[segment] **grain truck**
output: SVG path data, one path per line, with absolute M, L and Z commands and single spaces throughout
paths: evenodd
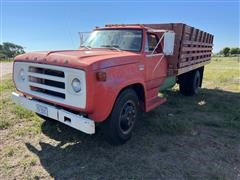
M 148 112 L 167 101 L 165 97 L 159 96 L 159 92 L 173 87 L 176 83 L 179 84 L 180 93 L 189 96 L 197 94 L 202 84 L 204 70 L 204 66 L 210 62 L 213 44 L 213 35 L 198 29 L 182 23 L 170 23 L 168 24 L 110 24 L 100 28 L 95 28 L 81 47 L 76 50 L 61 50 L 41 52 L 32 52 L 17 56 L 14 61 L 13 78 L 17 91 L 12 93 L 12 97 L 14 102 L 34 112 L 43 117 L 56 120 L 69 126 L 85 133 L 91 134 L 95 134 L 95 126 L 98 122 L 102 128 L 106 138 L 111 144 L 122 144 L 130 139 L 134 126 L 141 112 Z

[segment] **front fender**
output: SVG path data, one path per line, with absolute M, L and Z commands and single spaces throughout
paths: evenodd
M 115 101 L 122 89 L 123 89 L 133 84 L 142 84 L 145 91 L 144 80 L 144 71 L 139 70 L 139 67 L 140 63 L 135 63 L 131 64 L 120 66 L 113 67 L 102 70 L 100 70 L 106 72 L 107 76 L 107 80 L 105 81 L 99 81 L 95 80 L 94 87 L 93 105 L 93 109 L 92 113 L 89 114 L 89 118 L 99 122 L 103 121 L 108 118 L 113 108 Z

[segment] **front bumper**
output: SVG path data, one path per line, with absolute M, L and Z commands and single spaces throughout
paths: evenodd
M 63 123 L 69 126 L 88 134 L 94 134 L 95 132 L 95 125 L 94 121 L 84 117 L 65 110 L 50 105 L 45 103 L 40 102 L 36 100 L 29 99 L 25 97 L 14 92 L 12 92 L 12 99 L 15 103 L 24 107 L 36 113 L 42 114 L 42 115 L 58 121 Z

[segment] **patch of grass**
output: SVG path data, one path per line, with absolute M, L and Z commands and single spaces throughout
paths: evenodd
M 15 133 L 16 133 L 17 136 L 34 135 L 38 135 L 37 134 L 41 133 L 41 129 L 42 121 L 39 119 L 38 121 L 35 117 L 29 124 L 28 126 L 24 127 L 18 128 Z
M 168 146 L 165 144 L 161 144 L 159 147 L 160 152 L 167 152 L 168 150 Z
M 34 134 L 39 134 L 41 131 L 42 121 L 43 123 L 42 119 L 41 119 L 34 114 L 34 116 L 31 120 L 32 124 L 30 131 L 31 132 Z
M 29 135 L 35 135 L 41 133 L 41 129 L 42 121 L 38 116 L 33 113 L 32 116 L 27 116 L 26 115 L 25 120 L 29 125 L 24 127 L 18 128 L 16 132 L 16 135 L 20 136 Z
M 20 106 L 16 106 L 13 108 L 13 112 L 18 118 L 23 119 L 28 119 L 34 116 L 35 114 L 31 111 L 27 110 L 27 109 Z
M 15 60 L 13 59 L 0 59 L 0 63 L 3 62 L 1 63 L 9 62 L 13 62 Z
M 22 128 L 20 129 L 19 127 L 17 130 L 16 128 L 15 134 L 18 136 L 23 136 L 27 134 L 28 132 L 27 133 L 26 129 Z
M 7 79 L 3 79 L 1 83 L 0 84 L 0 93 L 3 93 L 5 91 L 10 91 L 15 89 L 14 84 L 12 81 L 12 80 Z
M 156 111 L 153 111 L 146 114 L 147 118 L 148 119 L 146 119 L 150 126 L 155 132 L 162 133 L 170 134 L 172 135 L 181 134 L 190 130 L 192 126 L 192 122 L 187 120 L 188 119 L 183 118 L 180 116 L 169 113 L 170 114 L 160 114 L 160 113 Z
M 2 98 L 0 102 L 0 109 L 1 111 L 4 107 L 5 106 L 10 102 L 10 99 L 4 99 Z
M 11 77 L 7 75 L 7 78 L 3 80 L 0 84 L 1 95 L 0 108 L 0 117 L 1 115 L 0 122 L 0 129 L 7 129 L 12 126 L 19 122 L 23 121 L 28 122 L 30 126 L 28 127 L 29 126 L 24 127 L 24 129 L 20 128 L 15 131 L 16 135 L 23 136 L 27 134 L 36 134 L 40 133 L 41 129 L 40 127 L 41 125 L 41 120 L 32 112 L 20 106 L 14 104 L 11 99 L 11 92 L 15 90 L 14 86 L 12 82 L 9 78 Z
M 14 148 L 12 147 L 7 147 L 2 151 L 4 151 L 4 155 L 8 157 L 12 157 L 14 154 Z
M 201 93 L 202 97 L 201 99 L 206 103 L 201 105 L 197 104 L 196 106 L 198 111 L 193 112 L 193 116 L 195 113 L 195 122 L 209 126 L 223 128 L 230 128 L 239 129 L 240 127 L 240 112 L 239 108 L 240 102 L 240 93 L 234 92 L 228 92 L 220 90 L 214 90 L 202 89 Z
M 4 119 L 1 119 L 0 122 L 0 130 L 7 129 L 10 125 L 9 121 Z
M 15 124 L 14 120 L 15 118 L 15 114 L 12 113 L 12 112 L 15 107 L 15 106 L 11 100 L 8 96 L 7 94 L 6 97 L 5 95 L 0 103 L 0 117 L 1 115 L 0 122 L 0 129 L 6 129 L 10 127 L 14 124 Z
M 210 176 L 212 180 L 225 180 L 229 178 L 226 178 L 226 176 L 220 172 L 215 172 L 217 173 L 210 173 Z
M 204 76 L 204 87 L 210 87 L 217 88 L 226 89 L 234 91 L 240 91 L 240 58 L 238 57 L 230 57 L 226 58 L 222 57 L 215 57 L 217 58 L 212 58 L 212 60 L 210 64 L 209 64 L 205 67 Z
M 26 157 L 25 159 L 21 161 L 21 166 L 25 169 L 32 167 L 30 166 L 35 166 L 37 163 L 37 159 L 33 157 Z

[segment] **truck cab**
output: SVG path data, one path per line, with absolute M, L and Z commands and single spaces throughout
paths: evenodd
M 32 52 L 17 56 L 14 61 L 13 80 L 18 91 L 12 93 L 13 100 L 18 104 L 23 106 L 35 112 L 42 117 L 54 119 L 74 128 L 86 133 L 91 134 L 95 134 L 95 123 L 101 123 L 106 139 L 113 144 L 121 144 L 130 139 L 134 125 L 142 111 L 147 112 L 153 109 L 166 101 L 165 97 L 158 97 L 159 91 L 172 87 L 176 82 L 180 83 L 180 90 L 184 93 L 190 95 L 196 94 L 201 84 L 204 64 L 192 66 L 190 70 L 185 70 L 181 68 L 181 73 L 176 73 L 176 68 L 170 66 L 172 61 L 171 57 L 179 56 L 178 42 L 179 38 L 173 28 L 156 28 L 144 25 L 107 25 L 102 28 L 96 28 L 90 35 L 84 44 L 77 50 L 66 50 L 42 52 Z M 191 80 L 192 84 L 188 85 Z

